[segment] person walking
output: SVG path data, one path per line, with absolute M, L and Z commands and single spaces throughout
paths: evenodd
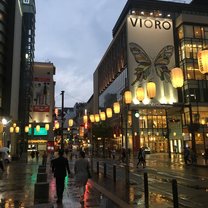
M 42 157 L 42 165 L 45 166 L 46 166 L 47 160 L 47 155 L 46 151 L 44 151 Z
M 139 165 L 143 162 L 142 153 L 142 148 L 139 148 L 138 157 L 138 161 L 136 167 L 138 168 Z
M 81 151 L 80 152 L 80 157 L 79 159 L 75 161 L 74 169 L 75 177 L 75 182 L 79 189 L 80 199 L 80 203 L 84 203 L 85 186 L 86 186 L 88 179 L 89 178 L 91 177 L 89 161 L 85 158 L 85 152 Z
M 64 150 L 62 149 L 60 149 L 58 153 L 59 155 L 59 157 L 55 159 L 53 159 L 51 163 L 52 167 L 52 171 L 54 174 L 55 179 L 56 177 L 56 188 L 57 198 L 57 203 L 62 203 L 64 188 L 64 184 L 65 178 L 68 172 L 68 176 L 70 173 L 69 165 L 68 163 L 68 159 L 63 156 L 64 154 Z
M 184 160 L 185 164 L 188 164 L 188 162 L 191 163 L 190 156 L 190 152 L 189 148 L 185 147 L 184 148 Z

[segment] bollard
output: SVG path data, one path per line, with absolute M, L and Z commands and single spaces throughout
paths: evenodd
M 173 204 L 174 206 L 172 207 L 177 208 L 179 207 L 178 200 L 178 192 L 177 185 L 177 181 L 178 180 L 174 179 L 172 181 L 172 186 L 173 200 Z
M 99 174 L 99 161 L 97 161 L 97 174 Z
M 145 204 L 145 208 L 148 208 L 149 206 L 149 197 L 148 182 L 148 177 L 147 173 L 144 173 L 144 192 Z
M 47 182 L 42 182 L 40 183 L 35 183 L 34 198 L 34 204 L 44 203 L 48 203 L 49 199 L 49 183 Z
M 38 168 L 38 173 L 46 173 L 46 166 L 44 166 L 40 165 Z
M 104 165 L 104 177 L 106 177 L 107 167 L 105 162 Z
M 42 182 L 47 182 L 47 173 L 38 173 L 37 176 L 37 183 Z
M 116 182 L 116 165 L 113 165 L 113 181 Z

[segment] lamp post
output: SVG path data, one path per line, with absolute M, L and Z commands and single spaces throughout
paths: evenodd
M 64 149 L 64 140 L 63 135 L 64 121 L 64 91 L 61 91 L 62 100 L 61 115 L 61 149 Z
M 132 100 L 132 96 L 131 91 L 125 91 L 124 94 L 124 103 L 126 108 L 125 123 L 125 143 L 126 157 L 125 172 L 126 182 L 126 186 L 129 186 L 130 182 L 129 184 L 129 155 L 128 138 L 128 121 L 129 105 L 131 104 Z

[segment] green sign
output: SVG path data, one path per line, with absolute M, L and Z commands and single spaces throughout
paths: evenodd
M 40 129 L 38 132 L 35 127 L 34 130 L 33 135 L 36 136 L 44 136 L 48 135 L 48 131 L 43 127 L 40 127 Z M 29 128 L 29 130 L 28 135 L 32 135 L 32 128 Z

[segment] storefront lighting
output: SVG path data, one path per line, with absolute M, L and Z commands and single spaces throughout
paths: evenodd
M 113 105 L 113 109 L 115 114 L 121 113 L 120 112 L 120 106 L 119 102 L 115 102 Z
M 136 96 L 137 98 L 141 103 L 144 99 L 144 88 L 142 87 L 138 87 L 136 90 Z
M 111 108 L 107 108 L 106 110 L 106 114 L 107 118 L 111 118 L 112 116 L 112 109 Z
M 147 83 L 147 94 L 150 99 L 153 99 L 156 95 L 156 84 L 153 82 L 151 81 Z
M 204 74 L 208 73 L 208 49 L 204 49 L 206 50 L 200 50 L 198 53 L 198 61 L 199 71 L 203 74 Z
M 124 100 L 125 104 L 131 104 L 132 100 L 132 96 L 131 91 L 125 91 L 124 96 Z
M 175 67 L 177 68 L 173 68 L 171 71 L 171 79 L 173 87 L 176 88 L 182 87 L 184 83 L 183 72 L 181 68 Z
M 73 125 L 73 119 L 69 119 L 68 123 L 69 127 L 72 127 Z

